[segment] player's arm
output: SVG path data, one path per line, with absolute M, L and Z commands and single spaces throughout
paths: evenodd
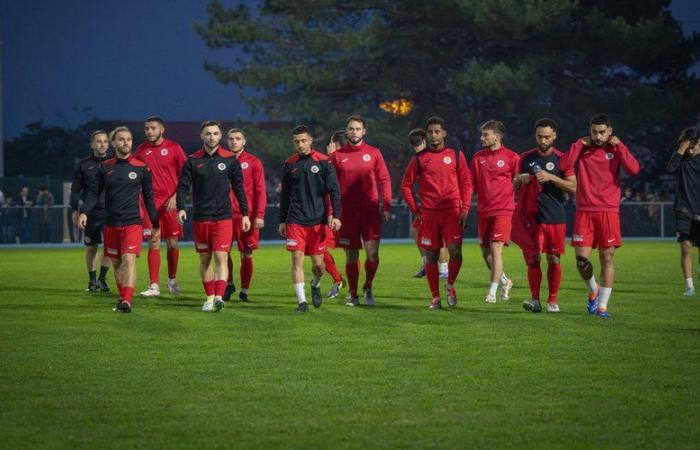
M 256 161 L 256 164 L 253 165 L 253 206 L 255 210 L 253 213 L 254 221 L 254 226 L 256 229 L 260 229 L 264 227 L 264 220 L 267 203 L 266 190 L 266 185 L 263 165 L 260 161 Z
M 571 174 L 563 178 L 544 170 L 540 170 L 542 171 L 537 172 L 535 176 L 540 183 L 550 182 L 563 191 L 572 193 L 576 191 L 576 179 L 575 175 Z
M 520 189 L 525 185 L 529 184 L 531 180 L 531 176 L 523 170 L 522 166 L 526 161 L 521 158 L 520 163 L 520 174 L 514 177 L 513 182 L 513 189 L 515 194 L 517 195 Z
M 590 146 L 590 138 L 586 137 L 581 138 L 572 144 L 567 152 L 563 154 L 561 158 L 559 163 L 560 167 L 563 171 L 573 170 L 580 155 L 580 154 L 584 148 Z
M 610 142 L 613 146 L 614 151 L 619 155 L 621 164 L 623 168 L 627 174 L 633 176 L 637 175 L 640 171 L 640 165 L 638 161 L 632 154 L 626 146 L 620 139 L 613 135 Z
M 174 149 L 176 171 L 178 175 L 178 179 L 182 171 L 187 160 L 187 157 L 183 149 L 178 144 Z M 167 199 L 166 204 L 166 211 L 172 211 L 177 210 L 177 186 L 174 193 Z
M 72 210 L 72 220 L 75 225 L 78 221 L 79 211 L 79 202 L 82 191 L 86 188 L 82 171 L 80 162 L 74 169 L 74 173 L 71 185 L 70 193 L 70 197 L 69 204 Z
M 249 215 L 249 207 L 243 185 L 243 178 L 241 166 L 237 159 L 233 158 L 233 163 L 229 165 L 229 172 L 228 170 L 230 184 L 235 196 L 238 201 L 240 210 L 242 215 L 242 227 L 243 231 L 248 231 L 251 226 Z
M 188 159 L 182 169 L 180 175 L 176 192 L 176 201 L 178 213 L 178 219 L 182 224 L 187 218 L 185 200 L 191 189 L 193 176 L 192 159 Z
M 384 214 L 384 220 L 389 223 L 391 216 L 392 192 L 390 175 L 382 155 L 379 151 L 377 155 L 374 167 L 374 172 L 381 195 L 382 201 L 382 207 Z
M 458 170 L 458 179 L 460 187 L 460 198 L 461 202 L 460 213 L 460 220 L 463 225 L 466 224 L 466 217 L 469 211 L 471 205 L 472 189 L 472 183 L 470 171 L 464 155 L 462 152 L 458 152 L 457 158 L 459 159 Z
M 325 182 L 327 193 L 329 194 L 332 208 L 332 218 L 329 222 L 338 220 L 337 224 L 338 226 L 334 227 L 329 223 L 332 228 L 339 228 L 339 219 L 341 213 L 340 190 L 334 166 L 328 160 L 325 164 Z
M 97 176 L 92 177 L 92 178 L 88 184 L 86 197 L 80 209 L 80 214 L 78 218 L 78 224 L 82 230 L 85 228 L 87 220 L 87 216 L 94 208 L 98 202 L 101 193 L 104 188 L 104 181 L 102 168 L 99 168 Z
M 401 185 L 401 193 L 410 210 L 416 215 L 420 215 L 413 192 L 414 185 L 418 177 L 417 170 L 417 161 L 416 163 L 417 156 L 411 157 L 411 159 L 405 171 Z
M 141 194 L 143 198 L 144 205 L 148 213 L 153 229 L 158 229 L 160 226 L 160 222 L 158 219 L 157 211 L 155 205 L 153 196 L 152 179 L 152 175 L 150 169 L 146 166 L 144 169 L 144 174 L 141 181 Z
M 279 216 L 279 223 L 281 224 L 286 223 L 288 215 L 290 204 L 292 181 L 289 164 L 285 163 L 283 169 L 283 177 L 281 183 L 280 197 Z

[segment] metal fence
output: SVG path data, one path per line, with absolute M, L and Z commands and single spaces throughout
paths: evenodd
M 69 243 L 82 241 L 82 232 L 71 222 L 71 210 L 63 205 L 56 205 L 48 208 L 40 207 L 10 207 L 0 208 L 0 244 L 39 243 Z M 675 223 L 672 202 L 626 202 L 621 205 L 622 236 L 630 238 L 671 238 L 675 236 Z M 382 238 L 405 239 L 410 238 L 410 228 L 413 218 L 407 206 L 400 204 L 392 207 L 392 222 L 383 225 Z M 261 240 L 278 240 L 278 206 L 272 205 L 267 208 L 264 227 L 261 233 Z M 476 228 L 477 222 L 476 205 L 472 205 L 464 237 L 475 238 L 477 234 Z M 570 203 L 567 207 L 567 235 L 570 235 L 574 212 L 574 206 Z M 192 221 L 185 223 L 185 240 L 192 240 Z

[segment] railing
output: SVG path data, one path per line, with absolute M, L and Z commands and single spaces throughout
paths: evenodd
M 31 243 L 47 242 L 52 243 L 61 243 L 82 242 L 82 232 L 71 222 L 71 210 L 63 205 L 56 205 L 51 207 L 10 207 L 0 208 L 0 244 Z M 621 223 L 623 236 L 630 238 L 671 238 L 675 236 L 675 226 L 673 206 L 671 202 L 624 202 L 621 206 Z M 382 238 L 408 239 L 413 216 L 406 205 L 401 204 L 392 206 L 392 222 L 383 225 Z M 272 205 L 267 208 L 264 227 L 261 231 L 261 240 L 276 240 L 281 238 L 277 235 L 278 221 L 278 205 Z M 476 237 L 476 228 L 477 222 L 476 205 L 472 205 L 465 230 L 465 237 L 472 238 Z M 567 204 L 567 235 L 570 235 L 574 212 L 574 205 Z M 192 240 L 192 220 L 185 223 L 185 240 Z

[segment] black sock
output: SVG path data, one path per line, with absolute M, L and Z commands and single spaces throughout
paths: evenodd
M 110 267 L 102 266 L 101 265 L 99 278 L 101 281 L 105 281 L 105 278 L 107 273 Z
M 89 280 L 92 282 L 96 280 L 96 271 L 89 271 Z

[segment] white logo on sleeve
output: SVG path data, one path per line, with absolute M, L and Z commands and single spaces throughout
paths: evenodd
M 226 164 L 224 163 L 219 163 L 217 166 L 217 167 L 220 171 L 224 171 L 226 168 Z
M 130 172 L 128 175 L 128 176 L 131 180 L 135 180 L 137 178 L 137 174 L 134 172 Z
M 368 154 L 364 154 L 362 158 L 365 162 L 369 162 L 371 159 L 370 155 Z
M 553 171 L 555 166 L 553 162 L 547 162 L 545 166 L 546 170 L 551 171 Z
M 315 174 L 316 173 L 318 173 L 320 169 L 319 168 L 317 165 L 312 165 L 310 169 L 311 172 Z
M 496 165 L 500 168 L 504 167 L 505 163 L 504 160 L 498 160 Z
M 246 169 L 250 166 L 249 165 L 247 162 L 243 162 L 242 164 L 241 162 L 241 168 L 245 170 Z
M 443 162 L 448 165 L 452 163 L 452 158 L 448 156 L 446 156 L 443 158 Z
M 168 154 L 168 149 L 166 148 L 162 148 L 160 152 L 162 156 L 167 156 Z
M 610 152 L 606 153 L 606 159 L 608 160 L 612 160 L 614 158 L 614 154 Z

